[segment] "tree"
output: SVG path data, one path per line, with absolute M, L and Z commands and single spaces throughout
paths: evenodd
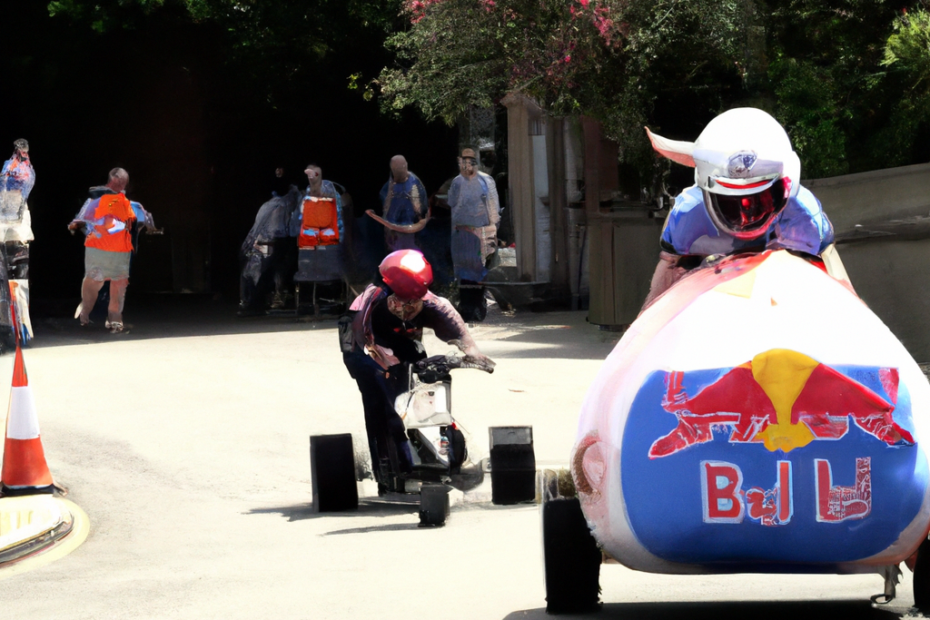
M 487 107 L 499 101 L 507 92 L 518 91 L 530 95 L 554 115 L 585 114 L 602 119 L 609 134 L 620 141 L 623 159 L 651 169 L 648 145 L 642 128 L 657 96 L 664 91 L 691 88 L 710 98 L 740 82 L 739 68 L 727 62 L 738 53 L 745 12 L 740 2 L 725 0 L 634 2 L 619 0 L 406 0 L 403 7 L 408 26 L 388 39 L 387 46 L 396 54 L 397 64 L 384 70 L 375 82 L 384 109 L 395 111 L 412 105 L 426 117 L 452 123 L 471 106 Z M 702 27 L 707 15 L 717 16 L 711 28 Z
M 641 126 L 648 124 L 681 139 L 693 139 L 709 119 L 727 108 L 750 104 L 768 110 L 785 125 L 802 159 L 806 177 L 820 177 L 909 163 L 923 156 L 918 152 L 928 116 L 922 112 L 930 80 L 930 63 L 923 12 L 907 22 L 898 19 L 904 9 L 920 3 L 891 0 L 749 0 L 745 2 L 722 0 L 405 0 L 406 28 L 387 40 L 398 61 L 382 72 L 376 83 L 386 110 L 414 106 L 427 117 L 451 121 L 470 105 L 487 106 L 514 89 L 532 96 L 553 114 L 581 113 L 599 118 L 621 146 L 621 158 L 650 175 L 652 164 Z M 897 105 L 903 75 L 908 74 L 913 84 L 909 103 Z M 895 38 L 885 46 L 894 28 Z
M 224 32 L 229 60 L 255 82 L 271 93 L 285 89 L 288 81 L 307 74 L 308 70 L 339 53 L 351 55 L 361 48 L 377 50 L 396 20 L 401 0 L 314 0 L 299 2 L 281 2 L 269 0 L 98 0 L 91 2 L 80 0 L 56 0 L 48 3 L 49 14 L 104 33 L 122 29 L 133 29 L 157 15 L 174 14 L 179 18 Z
M 531 96 L 554 115 L 585 114 L 602 120 L 607 134 L 619 141 L 621 159 L 639 169 L 645 178 L 653 173 L 653 158 L 642 128 L 647 124 L 671 137 L 693 140 L 710 118 L 731 107 L 750 105 L 768 110 L 786 127 L 800 155 L 806 177 L 827 176 L 930 160 L 930 51 L 930 19 L 922 6 L 929 0 L 375 0 L 316 0 L 300 4 L 263 0 L 60 0 L 49 3 L 50 12 L 79 20 L 99 30 L 128 26 L 157 10 L 173 6 L 198 23 L 215 23 L 228 33 L 231 48 L 257 80 L 276 81 L 284 89 L 289 80 L 306 79 L 306 68 L 362 42 L 385 41 L 389 53 L 377 78 L 368 82 L 367 97 L 378 96 L 383 110 L 393 113 L 413 107 L 428 119 L 439 119 L 451 124 L 472 106 L 490 107 L 515 90 Z M 349 88 L 357 88 L 375 68 L 350 71 Z

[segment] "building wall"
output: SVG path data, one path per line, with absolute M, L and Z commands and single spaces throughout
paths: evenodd
M 902 342 L 919 363 L 930 362 L 930 333 L 926 318 L 930 309 L 930 238 L 927 234 L 930 212 L 930 163 L 803 182 L 818 198 L 834 225 L 839 241 L 837 247 L 854 287 L 860 296 Z

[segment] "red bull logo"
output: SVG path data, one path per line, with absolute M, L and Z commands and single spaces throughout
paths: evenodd
M 652 459 L 668 457 L 696 444 L 713 441 L 716 433 L 729 431 L 729 443 L 761 444 L 769 451 L 786 453 L 819 440 L 839 440 L 848 433 L 850 422 L 886 445 L 914 445 L 913 436 L 893 420 L 898 390 L 898 372 L 894 369 L 879 369 L 878 375 L 888 400 L 866 386 L 803 354 L 786 349 L 774 349 L 755 356 L 751 361 L 732 369 L 693 396 L 688 396 L 682 386 L 683 372 L 669 372 L 662 408 L 678 418 L 677 427 L 651 444 L 648 456 Z M 791 521 L 794 511 L 792 464 L 789 460 L 777 460 L 774 485 L 770 488 L 755 486 L 743 489 L 743 473 L 738 465 L 728 461 L 700 461 L 704 523 L 738 523 L 748 518 L 767 526 L 785 525 Z M 871 511 L 871 458 L 856 458 L 855 483 L 850 486 L 834 486 L 832 466 L 827 459 L 813 459 L 816 522 L 834 523 L 867 517 Z
M 898 374 L 896 369 L 884 368 L 879 371 L 881 383 L 891 402 L 860 383 L 801 353 L 784 349 L 773 349 L 755 356 L 751 361 L 734 368 L 693 396 L 687 396 L 682 387 L 683 372 L 669 373 L 662 408 L 678 418 L 678 425 L 671 432 L 655 441 L 649 451 L 649 459 L 667 457 L 693 445 L 714 440 L 715 431 L 730 429 L 729 443 L 762 443 L 767 450 L 787 453 L 817 440 L 838 440 L 848 433 L 850 421 L 865 432 L 888 445 L 913 445 L 914 438 L 895 422 L 892 415 L 897 400 Z

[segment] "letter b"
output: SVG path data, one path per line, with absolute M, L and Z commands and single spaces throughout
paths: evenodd
M 740 523 L 743 519 L 745 511 L 744 503 L 741 497 L 742 473 L 738 466 L 726 462 L 708 461 L 702 461 L 700 465 L 701 469 L 702 500 L 703 506 L 703 520 L 707 523 Z

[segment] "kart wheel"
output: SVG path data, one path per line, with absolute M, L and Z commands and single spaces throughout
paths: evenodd
M 464 433 L 460 430 L 456 428 L 451 429 L 451 453 L 450 464 L 452 468 L 456 469 L 464 463 L 468 456 Z
M 440 527 L 444 525 L 450 511 L 450 502 L 449 493 L 451 488 L 445 485 L 437 484 L 424 484 L 421 489 L 420 496 L 420 505 L 419 516 L 420 520 L 419 527 Z
M 358 493 L 356 483 L 355 455 L 351 434 L 310 436 L 310 451 L 313 504 L 317 512 L 328 512 L 356 510 L 358 506 Z
M 930 539 L 925 539 L 919 547 L 913 573 L 913 588 L 915 607 L 924 613 L 930 612 Z
M 593 612 L 599 610 L 599 572 L 602 555 L 589 529 L 577 498 L 555 499 L 542 503 L 542 519 L 547 612 L 552 614 Z

